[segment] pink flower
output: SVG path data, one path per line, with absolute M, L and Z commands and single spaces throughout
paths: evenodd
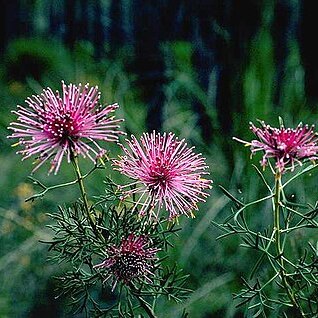
M 193 216 L 192 210 L 198 210 L 197 203 L 204 200 L 208 195 L 204 190 L 211 187 L 212 181 L 202 177 L 209 172 L 204 171 L 208 168 L 203 157 L 199 154 L 195 154 L 193 148 L 188 148 L 184 140 L 179 141 L 172 133 L 160 135 L 154 131 L 150 134 L 144 133 L 139 142 L 133 135 L 131 140 L 127 140 L 130 149 L 121 146 L 126 155 L 121 157 L 120 160 L 114 160 L 114 164 L 121 173 L 135 180 L 132 184 L 126 186 L 134 185 L 136 187 L 123 192 L 127 196 L 136 193 L 140 194 L 139 199 L 135 202 L 134 209 L 140 207 L 140 214 L 143 215 L 148 212 L 153 212 L 156 205 L 159 209 L 164 205 L 169 214 L 169 220 L 173 219 L 182 214 Z
M 307 159 L 313 160 L 317 159 L 318 144 L 317 143 L 318 140 L 317 135 L 314 131 L 314 126 L 309 127 L 308 125 L 303 126 L 300 122 L 296 129 L 286 128 L 283 125 L 279 128 L 274 128 L 261 121 L 261 128 L 255 127 L 252 122 L 250 128 L 259 140 L 254 140 L 250 142 L 252 154 L 256 153 L 258 151 L 265 151 L 260 164 L 265 167 L 269 158 L 274 158 L 276 162 L 275 168 L 282 173 L 290 166 L 293 171 L 296 163 L 302 165 L 302 160 Z
M 131 233 L 126 239 L 122 239 L 119 247 L 115 246 L 110 246 L 107 250 L 108 257 L 101 263 L 94 266 L 94 268 L 104 268 L 108 270 L 107 276 L 105 281 L 112 277 L 113 277 L 113 283 L 112 292 L 115 288 L 119 280 L 126 284 L 129 284 L 132 280 L 144 278 L 151 282 L 149 275 L 155 275 L 152 271 L 154 267 L 155 253 L 160 250 L 157 248 L 151 248 L 147 246 L 152 242 L 145 236 L 137 236 Z
M 123 133 L 117 130 L 120 119 L 114 119 L 114 116 L 108 116 L 118 108 L 117 104 L 110 105 L 104 108 L 99 104 L 100 94 L 97 87 L 89 87 L 88 83 L 82 88 L 81 84 L 77 86 L 72 84 L 66 85 L 62 81 L 62 97 L 57 90 L 55 94 L 50 88 L 44 89 L 40 96 L 33 96 L 26 99 L 27 106 L 18 106 L 18 111 L 13 111 L 18 117 L 17 122 L 11 123 L 10 129 L 14 132 L 9 138 L 20 138 L 18 143 L 25 148 L 17 152 L 22 154 L 24 160 L 34 155 L 38 156 L 39 161 L 33 171 L 37 170 L 43 163 L 52 158 L 49 173 L 54 170 L 55 175 L 59 169 L 63 156 L 66 155 L 69 163 L 71 157 L 71 153 L 82 155 L 84 157 L 88 157 L 95 162 L 97 157 L 103 154 L 105 150 L 99 146 L 96 140 L 109 141 L 118 141 L 118 135 Z

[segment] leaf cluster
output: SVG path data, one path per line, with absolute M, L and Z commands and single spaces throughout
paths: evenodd
M 318 230 L 318 202 L 313 205 L 308 203 L 292 202 L 288 199 L 285 193 L 287 186 L 305 173 L 314 169 L 316 165 L 310 165 L 301 169 L 279 185 L 280 193 L 280 198 L 277 202 L 277 208 L 281 217 L 278 229 L 273 224 L 273 210 L 275 206 L 275 187 L 271 187 L 263 174 L 255 167 L 258 175 L 267 188 L 267 193 L 264 197 L 248 202 L 244 202 L 222 187 L 220 188 L 226 196 L 230 198 L 233 203 L 231 215 L 222 223 L 214 223 L 223 233 L 217 239 L 235 235 L 240 237 L 242 247 L 253 250 L 256 260 L 248 278 L 243 278 L 243 289 L 233 296 L 238 300 L 238 306 L 247 305 L 247 309 L 251 312 L 252 317 L 268 317 L 272 311 L 288 317 L 318 317 L 318 311 L 318 241 L 311 234 Z M 263 224 L 263 228 L 259 229 L 252 221 L 251 213 L 267 213 L 268 224 Z M 277 250 L 278 230 L 281 246 Z M 296 302 L 298 310 L 294 309 Z
M 146 218 L 141 218 L 124 205 L 116 206 L 108 203 L 114 201 L 113 197 L 109 200 L 105 197 L 92 207 L 90 212 L 96 217 L 94 227 L 87 219 L 84 205 L 80 201 L 70 206 L 59 207 L 58 212 L 49 215 L 53 221 L 50 227 L 54 234 L 52 241 L 46 242 L 50 245 L 49 249 L 53 251 L 51 261 L 61 264 L 65 264 L 68 270 L 57 278 L 59 282 L 59 297 L 66 297 L 73 313 L 85 312 L 87 317 L 135 317 L 138 313 L 155 308 L 157 299 L 164 295 L 168 300 L 180 301 L 186 297 L 189 291 L 184 285 L 187 277 L 176 265 L 171 267 L 164 266 L 163 261 L 168 257 L 166 251 L 172 247 L 171 238 L 176 235 L 179 229 L 173 224 L 168 223 L 164 220 L 150 220 Z M 161 249 L 157 254 L 158 258 L 154 260 L 151 281 L 147 281 L 142 278 L 136 278 L 128 284 L 120 281 L 113 293 L 108 278 L 109 274 L 107 270 L 97 270 L 94 266 L 108 257 L 107 248 L 111 246 L 118 246 L 123 238 L 127 238 L 130 233 L 137 235 L 146 235 L 151 243 L 151 248 Z

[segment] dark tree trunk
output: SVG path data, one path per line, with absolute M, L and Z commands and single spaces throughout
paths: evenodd
M 77 1 L 75 0 L 65 0 L 64 5 L 65 7 L 64 12 L 65 10 L 65 20 L 64 24 L 65 28 L 65 41 L 66 45 L 70 48 L 73 48 L 75 43 L 77 39 L 76 18 Z
M 261 11 L 259 3 L 251 0 L 242 2 L 231 0 L 219 1 L 202 0 L 198 2 L 188 1 L 185 6 L 187 10 L 185 17 L 192 21 L 192 40 L 194 47 L 194 52 L 193 61 L 197 74 L 199 83 L 203 89 L 207 92 L 210 85 L 210 77 L 213 70 L 216 72 L 217 81 L 215 105 L 216 104 L 218 118 L 222 132 L 226 134 L 231 134 L 233 122 L 233 113 L 243 111 L 242 84 L 242 80 L 241 75 L 247 61 L 247 56 L 250 40 L 258 29 Z M 202 130 L 202 136 L 208 142 L 212 142 L 213 126 L 211 120 L 208 115 L 208 111 L 199 101 L 195 101 L 193 106 L 198 116 L 198 120 Z
M 243 111 L 243 80 L 242 76 L 249 58 L 248 51 L 251 40 L 259 28 L 261 19 L 261 8 L 258 2 L 252 0 L 239 2 L 234 0 L 219 1 L 218 13 L 216 17 L 216 30 L 217 34 L 216 47 L 216 63 L 219 68 L 219 83 L 217 89 L 217 105 L 219 118 L 223 132 L 231 135 L 232 131 L 233 115 Z M 221 32 L 217 30 L 221 27 Z
M 215 61 L 215 35 L 212 29 L 215 14 L 214 5 L 211 1 L 203 0 L 204 1 L 189 3 L 188 9 L 189 9 L 188 15 L 192 15 L 192 40 L 194 48 L 193 63 L 197 73 L 198 81 L 203 90 L 207 92 L 209 87 L 210 77 Z M 198 117 L 198 122 L 200 126 L 202 136 L 207 143 L 212 142 L 212 123 L 211 119 L 208 115 L 207 110 L 200 100 L 196 99 L 193 103 L 193 108 Z M 212 107 L 212 104 L 207 107 Z
M 51 1 L 49 5 L 49 33 L 54 36 L 60 39 L 64 37 L 64 32 L 63 28 L 64 20 L 64 8 L 61 6 L 64 5 L 54 1 Z M 60 4 L 60 8 L 59 5 L 59 4 Z
M 161 9 L 162 15 L 162 26 L 161 24 L 162 39 L 167 41 L 184 40 L 190 40 L 191 28 L 191 18 L 189 15 L 188 4 L 188 0 L 173 1 L 169 0 L 161 0 L 162 5 Z
M 165 83 L 164 66 L 164 62 L 160 51 L 161 31 L 161 14 L 165 14 L 160 9 L 160 1 L 154 0 L 145 1 L 139 0 L 135 0 L 133 9 L 135 32 L 135 54 L 136 56 L 134 66 L 133 68 L 138 76 L 138 84 L 142 91 L 145 100 L 148 105 L 148 109 L 146 122 L 148 130 L 160 130 L 162 125 L 162 111 L 165 100 L 163 85 Z
M 79 6 L 80 10 L 80 16 L 78 24 L 78 37 L 81 39 L 88 40 L 90 39 L 89 34 L 90 25 L 89 21 L 90 21 L 89 11 L 90 1 L 88 0 L 80 0 Z
M 259 3 L 252 0 L 246 1 L 224 0 L 214 1 L 202 0 L 198 2 L 191 2 L 188 6 L 189 12 L 188 16 L 192 16 L 192 39 L 195 49 L 193 62 L 197 72 L 199 82 L 202 88 L 207 91 L 210 85 L 210 78 L 212 70 L 216 73 L 215 102 L 218 121 L 220 125 L 221 133 L 227 135 L 231 135 L 234 121 L 233 115 L 243 111 L 243 80 L 242 75 L 248 60 L 248 51 L 250 42 L 254 34 L 258 30 L 261 16 L 261 8 Z M 213 127 L 207 111 L 199 101 L 195 101 L 194 108 L 199 116 L 199 122 L 202 129 L 202 135 L 207 143 L 211 142 L 213 134 Z M 233 163 L 232 150 L 229 143 L 222 143 L 223 151 L 227 156 L 231 166 Z
M 18 1 L 2 1 L 2 7 L 0 11 L 0 49 L 1 53 L 4 51 L 9 41 L 19 35 L 19 26 L 20 18 L 19 20 L 20 4 Z
M 314 103 L 318 102 L 318 46 L 314 44 L 315 38 L 313 35 L 317 32 L 318 23 L 316 6 L 317 2 L 313 0 L 308 0 L 306 1 L 302 1 L 301 19 L 300 26 L 300 42 L 301 56 L 303 65 L 305 72 L 305 93 L 310 103 Z
M 123 11 L 122 2 L 121 0 L 111 1 L 110 11 L 109 16 L 110 14 L 110 20 L 111 22 L 109 36 L 110 42 L 113 48 L 117 49 L 119 47 L 124 44 L 125 40 L 125 35 L 123 27 Z
M 275 70 L 274 104 L 279 106 L 281 95 L 281 89 L 283 85 L 285 74 L 286 63 L 289 51 L 288 41 L 295 35 L 296 31 L 296 27 L 297 17 L 295 17 L 295 5 L 291 4 L 289 0 L 280 0 L 275 3 L 274 16 L 271 33 L 272 33 L 274 46 Z
M 95 0 L 94 3 L 93 9 L 94 14 L 93 31 L 93 40 L 95 52 L 95 57 L 99 59 L 100 58 L 102 57 L 104 51 L 103 48 L 105 37 L 104 24 L 103 26 L 102 19 L 102 7 L 100 1 L 101 0 Z

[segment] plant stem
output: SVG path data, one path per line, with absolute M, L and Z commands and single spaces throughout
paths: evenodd
M 281 182 L 281 175 L 282 174 L 278 173 L 275 176 L 275 185 L 274 204 L 274 227 L 276 230 L 275 235 L 276 247 L 278 256 L 280 259 L 281 254 L 280 233 L 280 204 L 281 186 L 280 188 Z
M 142 308 L 143 308 L 150 318 L 157 318 L 157 317 L 152 309 L 139 295 L 135 295 L 135 296 L 138 300 Z
M 71 153 L 71 161 L 73 165 L 75 171 L 79 186 L 82 197 L 85 210 L 86 214 L 91 225 L 94 229 L 95 231 L 96 229 L 96 223 L 95 219 L 90 210 L 88 202 L 87 195 L 84 185 L 83 180 L 83 176 L 82 176 L 78 162 L 78 158 L 72 151 Z
M 132 293 L 137 299 L 140 305 L 145 311 L 148 314 L 149 318 L 157 318 L 157 317 L 153 310 L 149 305 L 149 304 L 145 302 L 145 301 L 138 293 L 138 292 L 133 284 L 129 284 L 130 290 L 131 288 Z
M 282 187 L 281 182 L 281 173 L 277 172 L 275 176 L 275 182 L 274 205 L 274 228 L 276 231 L 275 238 L 277 257 L 279 263 L 281 280 L 284 287 L 287 293 L 288 297 L 293 305 L 300 313 L 301 317 L 305 317 L 301 307 L 296 299 L 293 291 L 287 280 L 285 267 L 284 266 L 284 262 L 283 255 L 284 251 L 281 244 L 280 216 L 280 199 Z

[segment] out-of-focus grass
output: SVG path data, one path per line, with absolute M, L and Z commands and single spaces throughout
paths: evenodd
M 31 94 L 40 92 L 41 88 L 49 85 L 56 89 L 60 87 L 60 80 L 98 84 L 102 94 L 102 102 L 107 104 L 117 102 L 121 105 L 116 115 L 125 119 L 125 130 L 139 137 L 145 129 L 146 107 L 142 101 L 133 75 L 126 72 L 126 66 L 130 61 L 130 52 L 125 50 L 114 60 L 95 61 L 90 43 L 80 42 L 72 53 L 63 48 L 64 55 L 69 57 L 67 63 L 52 60 L 53 65 L 37 79 L 27 76 L 19 79 L 11 76 L 0 83 L 1 98 L 0 135 L 0 163 L 1 167 L 0 190 L 0 278 L 1 282 L 0 303 L 0 317 L 33 317 L 42 311 L 49 317 L 41 303 L 53 298 L 54 284 L 51 277 L 63 270 L 59 265 L 47 263 L 47 246 L 37 241 L 49 239 L 50 233 L 44 226 L 49 222 L 44 213 L 56 211 L 56 205 L 75 200 L 78 195 L 77 187 L 57 190 L 31 204 L 24 204 L 24 197 L 39 190 L 26 179 L 31 169 L 31 159 L 22 163 L 6 138 L 8 124 L 14 117 L 10 112 L 17 103 L 22 104 L 24 99 Z M 161 301 L 157 310 L 159 317 L 177 317 L 185 306 L 191 317 L 240 317 L 242 311 L 236 309 L 231 294 L 240 289 L 240 277 L 247 275 L 255 255 L 239 248 L 238 239 L 215 240 L 219 233 L 211 224 L 212 219 L 223 220 L 230 212 L 230 204 L 218 188 L 219 184 L 225 186 L 241 199 L 247 201 L 257 197 L 264 189 L 255 172 L 249 165 L 249 151 L 232 140 L 232 136 L 214 135 L 215 141 L 210 147 L 202 140 L 197 122 L 197 114 L 193 113 L 192 104 L 196 99 L 202 102 L 213 121 L 213 127 L 218 127 L 214 98 L 217 88 L 212 85 L 206 94 L 197 83 L 191 60 L 192 50 L 190 43 L 166 43 L 163 48 L 169 80 L 165 87 L 165 97 L 163 130 L 175 132 L 180 138 L 185 138 L 207 158 L 214 187 L 206 204 L 200 204 L 200 209 L 195 219 L 180 218 L 180 225 L 183 229 L 175 240 L 175 246 L 168 260 L 171 264 L 178 262 L 190 276 L 189 285 L 194 291 L 183 305 Z M 276 125 L 278 114 L 285 118 L 288 124 L 293 125 L 301 119 L 313 122 L 309 112 L 304 106 L 303 71 L 299 61 L 297 42 L 291 40 L 279 105 L 274 105 L 273 98 L 274 94 L 273 81 L 275 74 L 272 39 L 268 31 L 263 28 L 253 41 L 244 76 L 244 99 L 243 112 L 234 116 L 234 135 L 249 140 L 251 136 L 247 123 L 259 118 Z M 314 188 L 317 176 L 313 174 L 289 189 L 289 194 L 301 199 L 314 199 Z M 43 167 L 35 176 L 47 185 L 74 179 L 71 168 L 64 162 L 58 175 L 47 177 L 47 167 Z M 102 194 L 104 174 L 123 180 L 110 170 L 104 170 L 87 180 L 87 187 L 91 196 Z M 255 225 L 266 223 L 271 216 L 266 205 L 256 211 L 250 210 L 249 215 Z M 234 171 L 229 170 L 227 158 L 222 152 L 222 143 L 229 143 L 234 160 Z M 64 306 L 51 300 L 52 316 L 66 317 Z M 13 51 L 11 59 L 16 58 L 17 53 L 28 49 L 28 40 L 24 40 Z M 1 64 L 0 74 L 6 77 L 8 64 Z M 119 150 L 115 145 L 112 149 L 112 157 L 116 156 Z M 83 169 L 88 169 L 92 164 L 82 161 Z M 258 157 L 252 160 L 257 165 Z M 9 55 L 5 61 L 10 61 Z

